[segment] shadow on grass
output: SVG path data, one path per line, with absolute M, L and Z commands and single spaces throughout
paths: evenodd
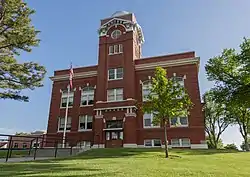
M 110 173 L 104 173 L 103 170 L 95 168 L 90 168 L 80 167 L 78 168 L 73 165 L 70 166 L 66 164 L 61 164 L 57 162 L 52 163 L 49 161 L 44 161 L 43 163 L 39 163 L 37 160 L 37 162 L 25 163 L 10 163 L 0 164 L 0 177 L 9 177 L 16 176 L 14 177 L 35 176 L 42 176 L 40 177 L 54 176 L 52 175 L 63 177 L 87 177 L 108 176 L 112 176 L 112 174 Z M 77 175 L 71 173 L 77 172 L 81 171 L 81 174 L 77 174 Z M 92 173 L 94 174 L 89 174 Z

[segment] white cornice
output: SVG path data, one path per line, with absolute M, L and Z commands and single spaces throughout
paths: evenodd
M 93 110 L 101 110 L 114 109 L 121 109 L 132 108 L 136 108 L 136 106 L 121 106 L 117 107 L 113 107 L 101 108 L 97 108 Z
M 147 70 L 154 69 L 158 66 L 164 67 L 179 66 L 191 64 L 199 64 L 200 58 L 198 57 L 194 57 L 196 58 L 191 58 L 181 59 L 165 61 L 155 62 L 153 62 L 154 59 L 151 60 L 153 61 L 149 63 L 139 64 L 135 65 L 135 70 L 139 71 L 142 70 Z
M 91 71 L 87 72 L 75 73 L 73 78 L 76 79 L 81 78 L 85 78 L 97 76 L 97 71 Z M 63 75 L 53 76 L 49 78 L 53 81 L 57 81 L 68 80 L 69 78 L 69 74 L 65 75 Z

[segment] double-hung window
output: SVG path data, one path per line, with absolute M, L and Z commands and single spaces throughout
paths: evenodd
M 154 125 L 153 122 L 153 113 L 145 113 L 143 116 L 143 122 L 144 128 L 158 128 L 161 126 L 159 125 Z
M 67 106 L 67 101 L 68 93 L 67 92 L 63 92 L 61 96 L 61 108 L 66 108 Z M 69 94 L 69 98 L 68 107 L 72 107 L 73 105 L 74 96 L 74 92 L 70 92 Z
M 86 87 L 82 89 L 81 98 L 81 105 L 84 106 L 93 105 L 94 103 L 94 88 L 92 87 Z
M 91 115 L 81 115 L 83 116 L 79 116 L 79 131 L 86 131 L 90 130 L 88 131 L 92 130 L 92 123 L 93 119 Z
M 108 102 L 117 101 L 122 101 L 123 99 L 123 88 L 117 88 L 115 89 L 108 89 L 107 92 L 107 100 Z
M 108 72 L 108 80 L 116 80 L 124 78 L 123 77 L 123 68 L 111 68 L 113 69 L 109 69 Z
M 152 85 L 150 81 L 145 81 L 144 83 L 143 81 L 142 90 L 142 97 L 143 101 L 147 101 L 148 99 L 148 97 L 151 91 Z
M 191 146 L 190 139 L 188 138 L 179 138 L 181 139 L 177 138 L 175 139 L 171 139 L 171 146 L 174 147 L 190 147 Z
M 59 117 L 58 122 L 58 131 L 63 131 L 64 129 L 65 122 L 65 118 L 63 117 Z M 68 117 L 67 120 L 66 131 L 70 131 L 71 127 L 71 117 Z
M 170 118 L 170 127 L 187 127 L 188 125 L 188 116 L 182 116 L 180 117 L 176 117 Z
M 147 139 L 145 140 L 144 141 L 144 146 L 147 147 L 161 147 L 161 140 L 159 139 Z

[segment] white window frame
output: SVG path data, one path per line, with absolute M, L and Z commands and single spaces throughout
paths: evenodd
M 111 80 L 119 80 L 123 79 L 123 73 L 124 75 L 123 68 L 110 68 L 108 71 L 108 78 L 109 82 Z M 120 78 L 118 78 L 118 71 L 117 73 L 118 69 L 122 69 L 122 77 Z M 114 79 L 110 79 L 110 76 L 109 78 L 111 70 L 115 71 L 114 72 Z
M 84 107 L 85 106 L 93 106 L 94 104 L 94 97 L 95 91 L 93 87 L 86 87 L 82 89 L 81 92 L 81 101 L 80 106 Z M 87 104 L 85 105 L 82 104 L 83 98 L 85 95 L 87 98 Z M 93 104 L 90 104 L 88 103 L 90 99 L 88 98 L 92 96 L 93 94 Z M 83 90 L 85 89 L 89 88 L 88 89 L 90 90 Z
M 188 116 L 183 117 L 185 116 L 181 117 L 174 117 L 169 119 L 170 126 L 171 128 L 178 127 L 188 127 L 189 125 Z M 180 121 L 181 118 L 186 118 L 187 120 L 187 124 L 186 125 L 182 125 Z M 175 119 L 173 118 L 177 118 L 177 125 L 172 125 L 171 123 L 171 119 Z
M 177 81 L 180 85 L 180 87 L 181 85 L 184 89 L 185 87 L 184 79 L 185 81 L 184 77 L 176 76 L 175 76 L 171 79 L 176 79 Z M 177 95 L 177 99 L 180 99 L 182 97 L 178 97 Z M 175 84 L 174 83 L 174 85 L 175 85 Z M 183 92 L 183 94 L 184 94 L 184 93 Z
M 60 130 L 60 126 L 61 124 L 60 123 L 62 118 L 63 120 L 63 125 L 62 123 L 64 129 L 64 127 L 65 117 L 59 117 L 58 120 L 58 132 L 62 132 L 65 130 Z M 69 126 L 68 127 L 68 128 L 69 128 L 71 129 L 69 130 L 66 129 L 66 131 L 66 132 L 70 132 L 72 127 L 72 118 L 70 117 L 67 118 L 67 123 L 66 127 L 67 128 L 67 124 L 68 126 L 69 125 L 69 122 L 70 122 L 70 128 Z
M 162 146 L 162 142 L 161 139 L 149 139 L 145 139 L 144 142 L 144 147 L 150 147 L 148 148 L 153 147 L 161 147 Z M 159 141 L 160 140 L 161 144 L 160 146 L 155 146 L 154 143 L 155 145 L 154 141 L 156 140 Z M 146 141 L 151 141 L 151 146 L 146 146 Z
M 114 30 L 111 34 L 111 38 L 114 39 L 118 39 L 122 34 L 123 33 L 119 30 L 118 29 Z
M 175 139 L 171 139 L 171 146 L 174 147 L 191 147 L 191 142 L 189 138 L 173 138 Z M 183 145 L 183 141 L 182 143 L 183 139 L 185 139 L 189 141 L 189 145 Z M 178 140 L 179 141 L 179 145 L 173 145 L 173 140 Z
M 68 93 L 67 92 L 63 92 L 61 95 L 61 99 L 60 108 L 66 108 L 67 104 L 67 99 Z M 74 92 L 70 92 L 69 95 L 69 104 L 68 108 L 72 108 L 74 103 Z M 63 100 L 63 99 L 66 99 L 66 106 L 65 107 L 61 105 L 64 103 Z M 70 102 L 72 102 L 72 105 L 70 105 Z
M 153 122 L 153 113 L 144 113 L 143 116 L 143 128 L 160 128 L 160 125 L 153 125 L 152 120 Z M 145 118 L 145 115 L 150 115 L 151 126 L 145 126 L 145 120 L 144 122 Z
M 144 92 L 145 90 L 149 90 L 149 93 L 152 87 L 152 85 L 151 81 L 144 81 L 142 85 L 142 99 L 143 101 L 147 101 L 149 99 L 147 98 L 149 94 L 145 95 Z
M 110 45 L 109 48 L 109 52 L 108 50 L 109 55 L 112 55 L 119 54 L 123 53 L 123 44 L 116 44 L 114 45 Z
M 107 92 L 107 102 L 114 102 L 123 101 L 123 88 L 116 88 L 114 89 L 108 89 Z M 121 100 L 117 100 L 117 90 L 122 90 L 122 99 Z M 113 91 L 114 99 L 115 100 L 109 100 L 109 92 L 112 91 Z
M 88 118 L 92 117 L 91 118 L 92 127 L 93 129 L 93 116 L 89 115 L 81 115 L 83 116 L 79 116 L 79 122 L 78 131 L 92 131 L 92 129 L 87 129 Z M 84 127 L 85 128 L 81 129 L 80 124 L 81 122 L 82 124 L 81 119 L 82 118 L 84 118 Z
M 82 142 L 78 142 L 77 145 L 78 148 L 87 147 L 91 147 L 91 142 L 89 141 L 80 141 Z

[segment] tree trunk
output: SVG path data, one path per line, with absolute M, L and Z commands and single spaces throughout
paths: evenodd
M 168 152 L 168 146 L 167 133 L 167 124 L 165 120 L 164 127 L 164 135 L 165 141 L 164 139 L 165 145 L 165 158 L 168 158 L 169 157 Z
M 244 139 L 245 143 L 245 150 L 248 151 L 250 150 L 249 145 L 248 139 L 247 135 Z

